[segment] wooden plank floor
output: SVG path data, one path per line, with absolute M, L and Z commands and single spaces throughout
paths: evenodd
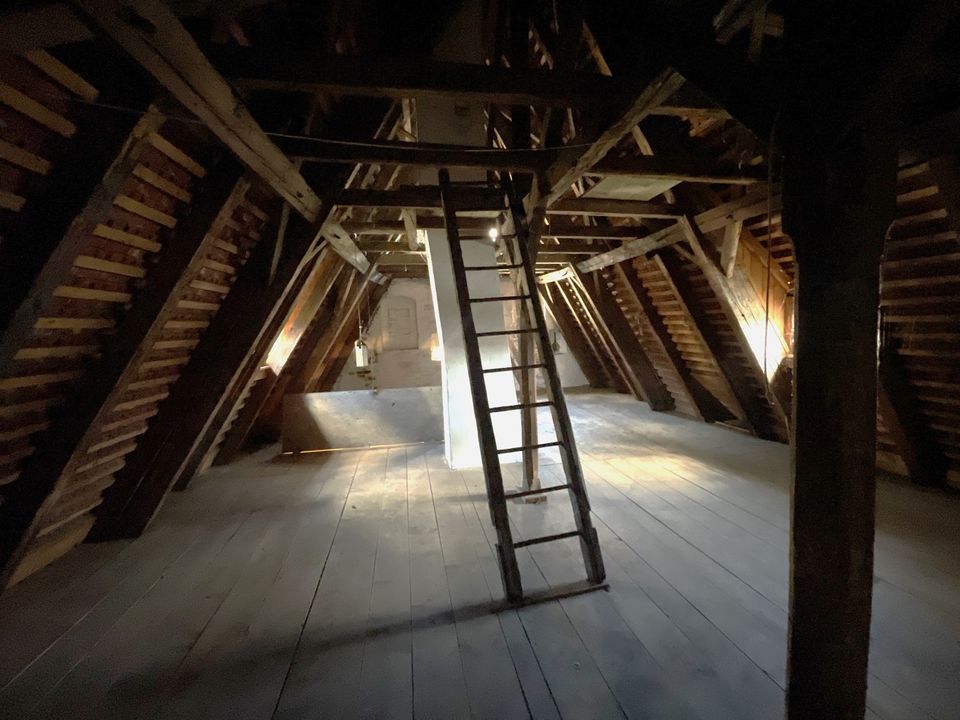
M 307 456 L 288 463 L 249 460 L 210 472 L 165 505 L 156 523 L 135 542 L 83 546 L 0 597 L 0 715 L 4 718 L 452 718 L 778 718 L 782 712 L 788 591 L 788 451 L 785 447 L 647 409 L 627 396 L 594 393 L 572 395 L 572 411 L 612 589 L 501 613 L 489 611 L 501 594 L 481 473 L 446 470 L 439 445 Z M 868 717 L 876 719 L 960 718 L 960 503 L 955 497 L 882 482 L 879 496 L 876 576 Z M 578 548 L 573 542 L 530 547 L 519 554 L 525 585 L 531 591 L 583 577 Z M 569 529 L 569 505 L 557 494 L 547 504 L 510 506 L 518 538 Z M 558 480 L 557 466 L 544 454 L 544 481 Z

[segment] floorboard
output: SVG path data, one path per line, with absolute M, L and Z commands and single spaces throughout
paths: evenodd
M 440 445 L 430 444 L 272 459 L 262 455 L 212 470 L 168 500 L 149 532 L 135 541 L 83 546 L 0 597 L 0 718 L 205 718 L 255 720 L 318 718 L 639 718 L 765 720 L 781 716 L 785 681 L 789 530 L 789 455 L 787 447 L 649 409 L 624 394 L 572 393 L 570 406 L 608 574 L 609 590 L 504 611 L 482 472 L 447 470 Z M 960 700 L 960 500 L 955 496 L 881 481 L 877 507 L 876 573 L 868 701 L 870 720 L 959 719 Z M 518 559 L 527 591 L 545 590 L 585 576 L 578 543 L 568 541 L 520 549 Z M 570 503 L 558 492 L 545 503 L 511 503 L 510 516 L 516 539 L 570 529 Z M 561 482 L 558 453 L 549 450 L 540 457 L 543 483 Z M 517 465 L 503 466 L 507 485 L 520 485 Z

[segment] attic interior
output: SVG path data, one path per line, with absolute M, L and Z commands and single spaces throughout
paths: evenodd
M 0 650 L 0 718 L 869 718 L 879 720 L 960 718 L 960 66 L 960 3 L 749 0 L 466 0 L 407 4 L 372 0 L 33 0 L 0 8 Z

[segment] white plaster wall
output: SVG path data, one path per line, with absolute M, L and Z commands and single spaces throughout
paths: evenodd
M 398 279 L 391 283 L 363 339 L 369 348 L 371 362 L 366 373 L 358 373 L 352 353 L 332 390 L 344 390 L 402 388 L 436 386 L 441 385 L 441 363 L 431 359 L 431 350 L 438 342 L 434 309 L 430 286 L 426 280 Z M 405 310 L 413 300 L 416 347 L 408 349 L 390 349 L 391 312 Z
M 358 373 L 352 353 L 332 390 L 336 391 L 348 390 L 426 387 L 441 385 L 441 361 L 431 359 L 432 351 L 440 342 L 436 327 L 435 313 L 430 285 L 427 279 L 399 279 L 392 282 L 365 334 L 364 340 L 370 351 L 370 365 L 365 373 Z M 588 385 L 587 380 L 569 349 L 564 338 L 555 327 L 549 312 L 545 314 L 551 338 L 556 337 L 561 349 L 555 356 L 563 387 L 578 387 Z M 414 307 L 413 321 L 416 327 L 416 347 L 408 349 L 390 349 L 390 316 L 393 309 L 404 309 L 411 301 Z M 503 303 L 504 327 L 517 327 L 517 303 Z M 505 295 L 513 294 L 509 281 L 503 279 L 499 291 Z M 509 347 L 514 348 L 515 338 Z

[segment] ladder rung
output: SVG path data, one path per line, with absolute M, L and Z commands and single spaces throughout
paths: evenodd
M 518 269 L 524 266 L 521 264 L 499 264 L 495 265 L 468 266 L 463 269 L 468 272 L 473 271 L 503 270 L 510 269 Z
M 561 446 L 562 442 L 555 442 L 543 443 L 525 446 L 521 446 L 510 448 L 497 450 L 497 454 L 505 454 L 517 452 L 521 452 L 525 450 L 530 450 L 550 447 Z
M 569 484 L 559 485 L 536 489 L 505 494 L 505 499 L 509 500 L 557 491 L 561 490 L 570 489 L 571 485 Z
M 545 536 L 524 540 L 514 543 L 514 548 L 518 548 L 555 541 L 579 536 L 581 533 L 577 530 Z
M 476 333 L 476 337 L 481 337 L 498 336 L 529 333 L 537 332 L 539 328 L 524 328 L 522 329 L 515 329 L 499 331 L 489 331 Z
M 496 406 L 488 409 L 490 413 L 513 411 L 528 408 L 545 407 L 552 405 L 552 401 L 538 401 L 540 402 L 521 403 L 512 405 Z
M 525 364 L 492 368 L 483 370 L 484 373 L 494 373 L 522 370 L 543 368 L 547 367 L 542 363 L 537 363 L 535 364 Z
M 475 298 L 470 298 L 468 299 L 470 303 L 499 302 L 523 300 L 532 298 L 530 295 L 515 295 L 511 296 L 495 296 Z

